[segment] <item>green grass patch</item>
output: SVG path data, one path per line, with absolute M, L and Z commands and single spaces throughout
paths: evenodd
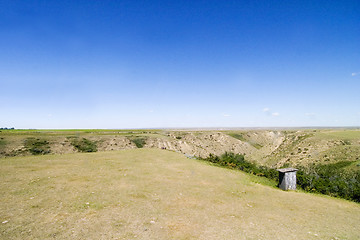
M 335 146 L 328 150 L 323 152 L 320 156 L 322 158 L 329 162 L 353 161 L 359 160 L 360 154 L 360 145 L 341 145 L 339 146 Z
M 306 139 L 314 136 L 314 133 L 305 133 L 300 135 L 289 133 L 291 134 L 287 134 L 287 136 L 291 141 L 290 147 L 292 148 L 292 147 L 296 146 L 302 141 Z
M 260 144 L 252 141 L 248 141 L 242 134 L 236 133 L 226 133 L 230 136 L 234 138 L 244 142 L 248 142 L 251 145 L 257 149 L 260 149 L 264 146 Z
M 0 151 L 4 151 L 7 143 L 5 139 L 1 137 L 0 140 Z
M 30 138 L 25 139 L 24 144 L 25 147 L 27 151 L 34 155 L 40 155 L 49 154 L 50 152 L 50 146 L 48 141 L 44 139 L 30 137 Z
M 320 139 L 333 139 L 352 140 L 356 140 L 360 139 L 360 130 L 335 130 L 337 131 L 331 130 L 333 131 L 326 131 L 320 132 L 316 134 L 316 137 Z
M 143 148 L 146 143 L 147 137 L 133 136 L 132 137 L 128 137 L 128 139 L 134 143 L 137 147 L 138 148 Z
M 68 139 L 72 140 L 71 141 L 71 144 L 80 152 L 97 152 L 97 147 L 96 142 L 90 140 L 85 138 L 81 138 L 81 139 L 76 137 L 72 137 Z
M 329 133 L 325 133 L 331 136 L 338 137 L 347 140 L 360 139 L 360 131 L 352 130 L 354 131 L 349 130 L 346 130 L 342 131 L 338 131 Z
M 242 134 L 234 133 L 227 133 L 228 135 L 232 137 L 241 141 L 247 142 L 247 141 L 243 136 Z

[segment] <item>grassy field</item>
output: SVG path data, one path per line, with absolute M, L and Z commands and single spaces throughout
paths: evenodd
M 4 135 L 25 135 L 34 136 L 43 135 L 45 134 L 49 136 L 53 135 L 54 136 L 64 135 L 64 136 L 80 134 L 85 135 L 87 134 L 104 135 L 108 134 L 113 135 L 115 134 L 120 135 L 143 134 L 155 134 L 163 132 L 165 130 L 151 129 L 125 129 L 127 130 L 121 129 L 40 129 L 42 130 L 34 129 L 15 129 L 11 130 L 0 130 L 3 136 Z
M 285 192 L 270 186 L 263 185 L 263 179 L 236 171 L 212 166 L 205 162 L 189 159 L 180 154 L 168 151 L 155 149 L 135 149 L 121 151 L 18 157 L 0 159 L 0 239 L 183 239 L 360 239 L 360 205 L 339 199 L 299 192 Z
M 338 131 L 332 130 L 329 130 L 318 133 L 317 136 L 320 138 L 336 138 L 344 140 L 356 140 L 360 139 L 360 131 L 358 130 L 344 130 Z

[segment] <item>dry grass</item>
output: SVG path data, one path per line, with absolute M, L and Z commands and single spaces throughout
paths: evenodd
M 285 192 L 271 187 L 258 184 L 259 178 L 236 171 L 211 166 L 204 162 L 188 159 L 178 153 L 153 149 L 136 149 L 112 152 L 85 153 L 5 158 L 0 159 L 0 239 L 192 239 L 360 239 L 360 205 L 355 203 L 333 198 L 297 192 Z

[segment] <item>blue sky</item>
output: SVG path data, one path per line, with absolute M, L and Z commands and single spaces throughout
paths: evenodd
M 178 127 L 246 127 L 344 126 L 360 126 L 360 1 L 354 1 L 129 1 L 31 1 L 1 0 L 0 5 L 0 126 L 20 128 L 155 128 Z

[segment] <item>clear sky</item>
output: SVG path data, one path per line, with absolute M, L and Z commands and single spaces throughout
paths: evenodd
M 0 0 L 0 127 L 31 128 L 131 128 L 210 127 L 339 126 L 360 126 L 360 1 L 303 0 L 299 1 L 264 0 L 240 1 L 209 0 L 173 1 L 104 1 L 66 1 L 32 1 Z

